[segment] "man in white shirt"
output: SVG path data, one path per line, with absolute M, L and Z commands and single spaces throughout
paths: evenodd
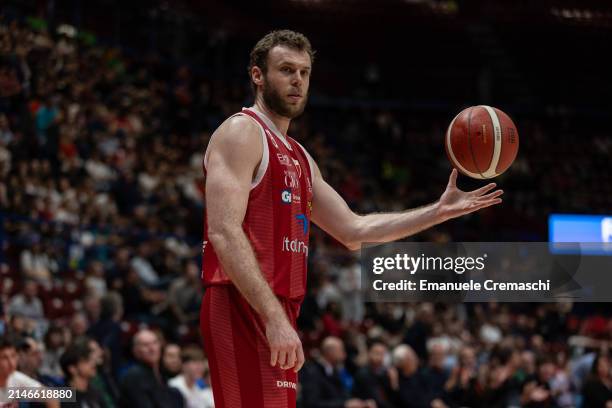
M 22 387 L 44 387 L 41 383 L 22 373 L 17 371 L 18 357 L 17 346 L 16 348 L 17 341 L 9 335 L 0 336 L 0 389 L 2 392 L 2 399 L 0 399 L 0 408 L 10 408 L 17 407 L 17 402 L 10 402 L 5 399 L 5 388 Z M 55 408 L 60 406 L 58 401 L 48 401 L 45 406 Z
M 179 390 L 185 399 L 187 408 L 214 408 L 214 402 L 212 392 L 210 387 L 203 384 L 204 374 L 207 369 L 207 365 L 202 351 L 196 347 L 186 347 L 182 353 L 182 374 L 175 377 L 169 380 L 169 385 Z

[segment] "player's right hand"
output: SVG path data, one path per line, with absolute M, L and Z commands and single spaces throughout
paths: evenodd
M 274 366 L 278 365 L 282 370 L 293 369 L 295 373 L 302 368 L 305 360 L 301 342 L 297 333 L 293 327 L 289 323 L 285 318 L 281 320 L 270 320 L 266 325 L 266 335 L 271 352 L 270 365 Z

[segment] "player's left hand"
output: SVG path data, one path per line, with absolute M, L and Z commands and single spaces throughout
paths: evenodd
M 485 186 L 475 190 L 467 192 L 460 190 L 456 184 L 458 173 L 457 169 L 453 169 L 449 178 L 448 184 L 439 201 L 440 214 L 445 220 L 458 217 L 502 202 L 501 195 L 503 194 L 503 190 L 490 191 L 496 187 L 496 183 L 490 183 Z

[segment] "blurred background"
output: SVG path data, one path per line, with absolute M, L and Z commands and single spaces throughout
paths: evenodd
M 512 116 L 520 136 L 519 155 L 510 169 L 495 181 L 506 191 L 503 205 L 437 226 L 412 238 L 421 241 L 548 241 L 550 214 L 612 215 L 612 138 L 609 127 L 612 102 L 612 5 L 600 0 L 495 1 L 427 0 L 359 0 L 223 1 L 3 0 L 0 11 L 0 332 L 14 337 L 19 354 L 19 370 L 45 384 L 73 384 L 75 376 L 87 378 L 87 397 L 109 407 L 129 400 L 129 370 L 137 362 L 161 366 L 160 393 L 169 382 L 190 398 L 177 379 L 193 385 L 198 407 L 210 403 L 206 359 L 199 351 L 200 255 L 205 194 L 201 160 L 211 134 L 224 119 L 253 102 L 246 69 L 250 48 L 269 30 L 287 28 L 305 33 L 317 51 L 308 106 L 303 116 L 293 122 L 288 133 L 306 146 L 327 179 L 356 212 L 389 211 L 424 205 L 437 199 L 446 185 L 450 168 L 443 146 L 445 128 L 462 108 L 479 104 L 493 105 Z M 309 291 L 301 311 L 300 330 L 309 361 L 300 376 L 299 406 L 428 407 L 609 407 L 612 402 L 608 349 L 612 340 L 612 322 L 609 304 L 363 304 L 358 257 L 313 227 L 309 255 Z M 148 360 L 136 340 L 145 337 L 153 331 L 162 355 Z M 91 357 L 96 370 L 88 375 L 73 368 Z M 459 187 L 470 189 L 482 184 L 460 176 Z M 335 368 L 330 375 L 317 375 L 326 364 Z

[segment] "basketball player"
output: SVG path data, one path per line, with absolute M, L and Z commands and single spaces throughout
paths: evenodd
M 408 236 L 445 221 L 501 202 L 501 190 L 489 193 L 496 185 L 492 183 L 473 192 L 463 192 L 456 187 L 457 171 L 453 169 L 445 191 L 436 203 L 408 211 L 384 214 L 357 215 L 323 178 L 316 164 L 303 147 L 286 134 L 291 120 L 302 113 L 306 104 L 313 61 L 313 53 L 309 40 L 300 33 L 284 30 L 269 33 L 256 44 L 250 55 L 249 72 L 255 94 L 255 104 L 228 118 L 214 133 L 204 156 L 206 179 L 206 209 L 203 256 L 203 277 L 206 288 L 201 313 L 201 328 L 209 361 L 216 408 L 259 408 L 296 407 L 297 373 L 305 361 L 300 340 L 296 332 L 296 319 L 305 293 L 309 227 L 311 220 L 351 250 L 359 249 L 362 242 L 388 242 Z

